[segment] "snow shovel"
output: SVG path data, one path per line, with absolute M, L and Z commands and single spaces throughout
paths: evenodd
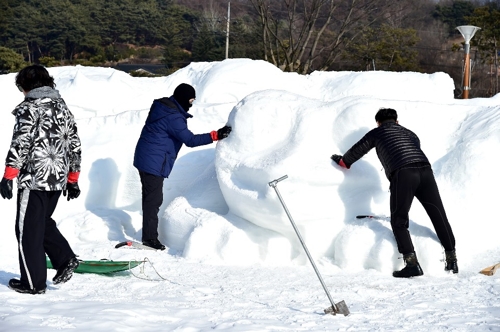
M 500 268 L 500 263 L 496 263 L 498 264 L 495 264 L 486 268 L 483 269 L 479 272 L 481 273 L 488 276 L 491 276 L 495 274 L 496 270 Z
M 347 306 L 343 300 L 335 304 L 314 262 L 312 258 L 293 219 L 282 198 L 279 192 L 277 187 L 277 183 L 289 177 L 286 175 L 273 181 L 269 182 L 269 186 L 273 187 L 288 217 L 299 239 L 318 278 L 331 304 L 332 305 L 324 310 L 325 314 L 330 314 L 335 315 L 338 313 L 348 316 L 350 312 Z

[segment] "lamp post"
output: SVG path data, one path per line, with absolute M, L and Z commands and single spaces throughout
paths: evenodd
M 228 2 L 228 9 L 227 20 L 226 37 L 226 43 L 225 58 L 228 59 L 229 51 L 229 38 L 230 20 L 230 2 Z
M 470 58 L 470 41 L 474 35 L 480 28 L 475 26 L 465 25 L 457 27 L 457 28 L 465 39 L 464 52 L 464 64 L 463 87 L 463 99 L 468 99 L 469 95 L 470 85 L 471 81 L 470 74 L 471 69 Z

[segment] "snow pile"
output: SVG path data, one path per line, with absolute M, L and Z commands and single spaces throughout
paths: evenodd
M 215 329 L 238 331 L 314 331 L 338 329 L 367 330 L 404 330 L 421 326 L 421 331 L 467 330 L 466 323 L 473 331 L 498 329 L 498 279 L 478 275 L 477 270 L 500 260 L 500 247 L 494 227 L 499 183 L 495 153 L 500 147 L 499 95 L 489 99 L 453 100 L 453 81 L 445 74 L 369 72 L 317 72 L 307 75 L 284 73 L 266 62 L 237 59 L 210 63 L 195 63 L 165 78 L 135 78 L 109 68 L 66 67 L 49 69 L 60 92 L 76 116 L 83 149 L 80 198 L 69 202 L 61 198 L 54 217 L 64 235 L 82 259 L 142 259 L 144 253 L 112 248 L 125 239 L 141 240 L 141 189 L 137 170 L 132 165 L 134 148 L 153 99 L 171 95 L 176 86 L 184 81 L 196 87 L 197 95 L 188 124 L 193 133 L 205 133 L 228 124 L 234 128 L 229 138 L 212 145 L 192 149 L 184 147 L 164 188 L 164 203 L 160 210 L 160 240 L 168 246 L 167 252 L 147 253 L 161 275 L 168 275 L 170 282 L 148 283 L 123 272 L 118 278 L 76 274 L 73 280 L 57 289 L 49 281 L 47 294 L 28 303 L 24 296 L 2 287 L 1 330 L 28 327 L 41 330 L 70 328 L 106 331 L 132 327 L 147 331 L 165 330 L 204 331 Z M 374 115 L 381 106 L 397 109 L 400 123 L 415 132 L 433 166 L 444 204 L 457 240 L 460 274 L 453 276 L 443 273 L 442 250 L 423 207 L 416 200 L 410 212 L 410 230 L 425 276 L 404 282 L 393 278 L 390 272 L 403 266 L 387 219 L 369 220 L 355 219 L 358 214 L 389 215 L 389 183 L 373 150 L 348 170 L 341 169 L 330 160 L 332 153 L 342 154 L 375 125 Z M 327 302 L 274 189 L 268 183 L 285 175 L 289 177 L 276 185 L 334 294 L 345 299 L 353 315 L 347 320 L 326 320 L 317 304 Z M 0 249 L 4 264 L 0 275 L 1 285 L 19 274 L 17 244 L 13 230 L 15 201 L 0 200 L 5 229 L 0 236 Z M 4 91 L 0 114 L 0 152 L 6 156 L 14 124 L 11 110 L 23 99 L 14 84 L 15 74 L 0 75 L 0 88 Z M 134 300 L 133 314 L 123 299 L 131 293 Z M 198 308 L 197 313 L 183 308 Z M 122 318 L 131 316 L 122 326 Z M 436 298 L 436 288 L 443 297 Z

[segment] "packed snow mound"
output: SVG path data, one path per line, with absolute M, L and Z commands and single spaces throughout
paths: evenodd
M 404 72 L 406 73 L 374 71 L 366 72 L 325 72 L 321 71 L 312 73 L 306 77 L 312 89 L 309 95 L 321 100 L 334 100 L 350 96 L 357 96 L 374 97 L 383 100 L 429 101 L 430 102 L 448 102 L 454 99 L 454 82 L 450 76 L 441 72 L 430 74 L 425 74 L 413 72 Z
M 136 78 L 109 68 L 81 67 L 49 68 L 61 93 L 75 115 L 82 144 L 81 196 L 69 202 L 61 196 L 53 218 L 79 258 L 86 260 L 149 260 L 143 267 L 112 276 L 76 273 L 70 282 L 53 286 L 54 270 L 48 270 L 48 287 L 46 295 L 34 297 L 15 293 L 6 286 L 11 278 L 19 278 L 18 246 L 14 230 L 16 201 L 0 199 L 3 230 L 0 234 L 2 269 L 0 276 L 0 331 L 53 331 L 59 329 L 114 331 L 121 326 L 142 331 L 305 331 L 360 330 L 476 331 L 499 331 L 498 278 L 478 274 L 480 270 L 499 261 L 500 249 L 496 228 L 499 184 L 497 152 L 500 148 L 500 97 L 453 100 L 451 79 L 444 74 L 365 72 L 315 72 L 307 76 L 282 72 L 266 62 L 234 59 L 210 63 L 194 63 L 165 78 Z M 410 280 L 394 279 L 391 272 L 403 267 L 389 223 L 388 183 L 374 150 L 345 171 L 329 160 L 332 153 L 342 154 L 375 125 L 374 115 L 381 106 L 397 109 L 400 123 L 416 133 L 432 165 L 449 219 L 455 233 L 460 274 L 453 275 L 443 272 L 443 251 L 425 212 L 416 200 L 410 212 L 410 230 L 424 276 Z M 182 148 L 170 177 L 164 183 L 158 238 L 169 247 L 162 252 L 115 249 L 116 243 L 126 240 L 142 241 L 141 187 L 138 172 L 132 165 L 134 149 L 153 99 L 171 95 L 178 83 L 191 83 L 198 92 L 187 126 L 195 133 L 205 133 L 230 123 L 234 130 L 228 138 L 200 148 Z M 334 301 L 345 300 L 352 314 L 347 318 L 322 314 L 328 302 L 273 188 L 268 183 L 285 175 L 289 176 L 276 185 L 319 268 Z M 14 84 L 15 74 L 0 75 L 0 154 L 7 155 L 14 125 L 13 108 L 24 99 Z M 375 214 L 386 218 L 363 220 L 354 218 L 359 214 Z M 130 309 L 130 298 L 134 300 L 134 313 Z
M 489 176 L 464 166 L 467 162 L 464 153 L 476 154 L 474 147 L 495 136 L 497 121 L 494 115 L 497 108 L 464 108 L 451 98 L 410 102 L 413 82 L 406 77 L 414 75 L 391 73 L 406 79 L 387 79 L 387 73 L 377 73 L 386 82 L 397 82 L 400 93 L 392 99 L 370 97 L 370 90 L 357 89 L 358 95 L 329 101 L 306 98 L 301 95 L 282 90 L 258 91 L 244 98 L 230 113 L 228 122 L 233 128 L 231 135 L 218 144 L 215 163 L 219 185 L 231 213 L 256 225 L 282 234 L 294 242 L 296 236 L 277 194 L 268 183 L 285 175 L 287 179 L 278 183 L 277 187 L 307 243 L 311 244 L 314 254 L 335 257 L 335 262 L 343 266 L 373 268 L 390 271 L 397 263 L 397 249 L 389 227 L 377 227 L 354 219 L 357 214 L 376 214 L 389 215 L 388 180 L 374 151 L 360 160 L 349 170 L 340 169 L 329 157 L 334 153 L 342 154 L 375 125 L 374 117 L 379 108 L 392 107 L 398 111 L 400 122 L 420 135 L 423 148 L 432 163 L 437 162 L 438 183 L 452 177 L 454 183 L 475 187 Z M 416 238 L 415 243 L 425 261 L 428 251 L 431 255 L 442 250 L 425 212 L 416 200 L 412 212 L 412 235 Z M 456 234 L 464 236 L 471 231 L 462 228 L 463 211 L 447 210 Z M 484 134 L 468 138 L 467 142 L 457 142 L 456 137 L 459 132 L 471 130 L 470 126 L 483 126 Z M 371 73 L 341 74 L 349 81 L 354 75 L 361 82 L 370 80 Z M 471 199 L 467 191 L 458 194 L 445 189 L 448 197 Z M 354 248 L 350 251 L 345 249 L 358 243 L 360 238 L 367 252 Z M 498 148 L 498 140 L 494 139 L 486 146 Z M 371 257 L 369 266 L 362 262 L 368 253 Z M 469 115 L 475 111 L 484 115 L 482 119 Z M 381 264 L 389 256 L 395 258 L 391 263 Z M 457 161 L 461 162 L 460 170 L 453 170 Z M 487 218 L 480 222 L 487 228 Z M 482 206 L 480 199 L 476 198 L 475 202 Z M 436 271 L 442 268 L 435 264 Z M 469 180 L 481 178 L 479 182 Z M 437 78 L 434 83 L 442 84 Z M 453 87 L 448 86 L 451 95 Z M 443 167 L 448 171 L 442 174 Z
M 483 252 L 497 248 L 494 232 L 483 232 L 491 227 L 490 216 L 495 214 L 497 181 L 494 154 L 489 152 L 498 150 L 498 97 L 469 100 L 453 100 L 453 83 L 448 75 L 441 73 L 430 74 L 374 72 L 315 72 L 309 75 L 282 72 L 268 62 L 243 59 L 233 59 L 219 62 L 195 63 L 167 77 L 151 78 L 136 78 L 109 68 L 65 67 L 48 69 L 56 79 L 57 87 L 75 115 L 82 143 L 81 198 L 67 203 L 62 201 L 55 217 L 76 247 L 87 248 L 89 239 L 114 241 L 126 239 L 141 240 L 141 189 L 138 173 L 132 164 L 135 146 L 153 99 L 171 95 L 178 83 L 189 83 L 196 88 L 197 98 L 190 112 L 194 117 L 187 122 L 193 133 L 206 133 L 228 124 L 234 128 L 229 138 L 212 145 L 192 149 L 185 147 L 180 151 L 174 170 L 164 184 L 164 203 L 160 210 L 160 240 L 185 257 L 230 264 L 288 264 L 292 262 L 307 263 L 300 245 L 274 189 L 268 183 L 287 174 L 287 178 L 276 186 L 314 256 L 331 258 L 334 264 L 346 269 L 359 270 L 371 268 L 389 272 L 401 265 L 388 222 L 355 220 L 357 214 L 389 215 L 388 182 L 375 153 L 370 152 L 348 170 L 341 169 L 329 159 L 333 153 L 342 154 L 375 125 L 374 116 L 379 107 L 392 107 L 398 111 L 400 123 L 417 133 L 434 170 L 450 221 L 456 236 L 461 263 L 465 267 Z M 436 257 L 442 249 L 435 237 L 431 223 L 419 203 L 415 202 L 410 213 L 410 230 L 426 273 L 442 273 L 442 267 Z M 0 75 L 0 85 L 7 95 L 2 105 L 5 120 L 0 122 L 0 142 L 6 151 L 11 138 L 13 122 L 11 111 L 22 99 L 14 84 L 15 74 Z M 102 223 L 101 227 L 86 227 L 72 217 L 85 214 L 84 223 Z M 14 215 L 7 201 L 0 200 L 0 208 Z M 464 239 L 479 239 L 485 245 L 475 246 Z
M 111 68 L 74 66 L 49 68 L 49 72 L 54 76 L 57 88 L 62 92 L 67 103 L 78 118 L 84 118 L 96 116 L 114 115 L 123 112 L 149 109 L 150 103 L 153 99 L 171 95 L 178 84 L 185 83 L 193 85 L 197 92 L 197 104 L 207 107 L 224 104 L 234 105 L 246 96 L 256 91 L 275 89 L 289 91 L 309 98 L 328 101 L 350 96 L 373 96 L 380 99 L 447 101 L 453 98 L 453 81 L 446 73 L 423 74 L 419 73 L 371 72 L 314 72 L 309 75 L 300 75 L 296 73 L 285 73 L 266 61 L 245 59 L 230 59 L 219 62 L 207 62 L 193 63 L 169 76 L 153 78 L 137 78 Z M 2 75 L 2 80 L 11 94 L 16 96 L 17 88 L 13 85 L 15 74 Z M 15 107 L 15 103 L 5 105 L 9 109 Z

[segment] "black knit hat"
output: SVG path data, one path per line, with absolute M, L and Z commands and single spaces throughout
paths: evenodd
M 189 102 L 190 99 L 196 98 L 196 96 L 195 89 L 190 85 L 185 83 L 181 83 L 181 84 L 177 86 L 175 90 L 173 95 L 176 101 L 183 107 L 185 111 L 188 111 L 191 106 L 192 106 Z

